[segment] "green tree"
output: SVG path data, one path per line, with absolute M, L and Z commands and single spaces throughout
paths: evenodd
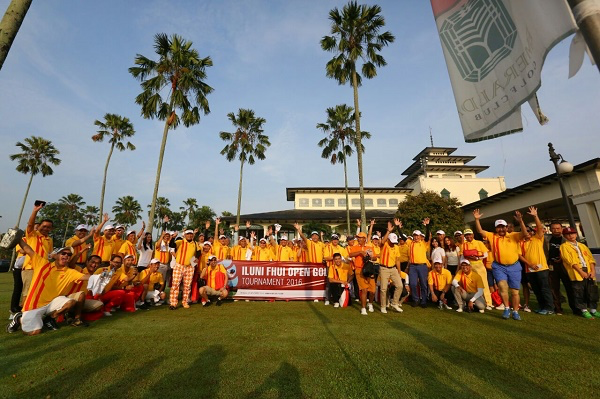
M 141 214 L 142 212 L 142 208 L 137 200 L 132 196 L 124 196 L 117 199 L 115 206 L 112 207 L 112 211 L 114 215 L 113 219 L 119 224 L 127 226 L 132 226 L 136 224 L 138 220 L 142 218 Z
M 240 176 L 237 209 L 236 224 L 240 225 L 240 217 L 242 193 L 243 171 L 243 167 L 246 162 L 252 166 L 255 162 L 255 158 L 261 160 L 265 160 L 265 151 L 270 145 L 268 136 L 264 135 L 263 125 L 267 122 L 264 118 L 255 116 L 254 111 L 249 109 L 239 109 L 237 116 L 232 112 L 228 113 L 228 118 L 236 129 L 233 133 L 223 131 L 218 134 L 223 141 L 230 142 L 221 150 L 221 154 L 225 156 L 227 160 L 231 162 L 237 158 L 240 162 Z
M 197 208 L 198 207 L 197 200 L 193 198 L 189 198 L 185 200 L 184 199 L 183 204 L 184 206 L 180 207 L 185 220 L 186 215 L 188 218 L 188 224 L 191 220 L 191 216 L 193 213 Z
M 190 221 L 187 223 L 191 226 L 197 227 L 204 230 L 206 220 L 207 221 L 212 221 L 216 216 L 215 212 L 210 206 L 203 205 L 197 209 L 192 213 Z M 214 226 L 213 228 L 212 232 L 214 230 Z
M 450 236 L 453 231 L 464 229 L 464 216 L 461 208 L 462 204 L 455 197 L 445 198 L 433 191 L 425 191 L 415 196 L 408 196 L 399 204 L 396 216 L 403 222 L 403 230 L 406 232 L 411 232 L 417 229 L 422 230 L 423 226 L 422 222 L 424 218 L 430 217 L 430 229 L 433 231 L 440 229 L 446 231 Z
M 165 217 L 169 217 L 172 213 L 170 207 L 171 205 L 169 200 L 165 197 L 158 197 L 155 203 L 156 217 L 154 221 L 154 227 L 160 230 L 163 226 Z M 149 216 L 153 208 L 151 203 L 146 207 L 149 209 L 148 214 Z
M 83 215 L 80 209 L 85 206 L 85 202 L 81 196 L 73 193 L 66 196 L 61 197 L 58 202 L 62 207 L 62 212 L 61 218 L 66 224 L 63 239 L 61 242 L 64 244 L 66 241 L 67 235 L 69 231 L 69 224 L 73 221 L 78 221 L 82 219 Z
M 348 188 L 347 165 L 347 157 L 351 156 L 354 151 L 354 147 L 357 143 L 355 131 L 352 126 L 354 121 L 354 117 L 353 108 L 345 104 L 335 106 L 326 109 L 327 117 L 327 122 L 317 124 L 317 128 L 322 130 L 327 135 L 318 142 L 318 146 L 323 148 L 321 158 L 329 159 L 332 164 L 342 163 L 344 168 L 345 193 L 346 201 L 346 213 L 347 231 L 351 232 Z M 363 131 L 361 136 L 366 139 L 370 138 L 370 133 Z M 364 146 L 360 149 L 364 152 Z
M 18 162 L 16 170 L 21 173 L 30 175 L 30 177 L 16 224 L 15 226 L 18 227 L 20 223 L 23 211 L 31 185 L 34 176 L 41 173 L 43 177 L 54 174 L 51 165 L 58 166 L 62 161 L 56 157 L 59 152 L 50 141 L 38 136 L 32 136 L 32 137 L 24 139 L 24 143 L 17 141 L 16 146 L 20 148 L 22 152 L 10 155 L 10 159 Z
M 121 151 L 128 149 L 133 151 L 136 147 L 129 141 L 125 142 L 126 138 L 132 137 L 135 133 L 133 125 L 128 118 L 115 114 L 106 113 L 104 117 L 104 122 L 97 120 L 94 123 L 99 129 L 96 134 L 91 137 L 94 142 L 101 142 L 108 137 L 108 141 L 111 145 L 105 166 L 101 193 L 99 213 L 99 219 L 103 214 L 103 207 L 108 167 L 114 149 Z
M 32 2 L 32 0 L 12 0 L 7 9 L 0 23 L 0 69 L 1 69 L 16 36 Z
M 158 119 L 165 122 L 158 163 L 155 183 L 149 217 L 149 229 L 155 226 L 154 222 L 161 172 L 168 132 L 171 129 L 176 129 L 181 122 L 187 127 L 200 123 L 200 113 L 207 115 L 210 111 L 206 96 L 214 90 L 204 82 L 206 78 L 206 68 L 213 65 L 210 57 L 200 58 L 198 51 L 192 48 L 192 43 L 175 34 L 170 37 L 163 33 L 155 34 L 154 47 L 159 59 L 155 61 L 137 53 L 135 60 L 136 66 L 129 68 L 130 74 L 141 82 L 142 92 L 136 97 L 135 102 L 141 106 L 141 115 L 147 119 Z M 167 91 L 166 99 L 160 94 Z
M 100 212 L 98 207 L 94 206 L 89 206 L 88 204 L 83 211 L 83 217 L 85 224 L 91 228 L 93 226 L 99 224 L 100 218 L 99 216 Z
M 60 243 L 69 232 L 67 228 L 67 220 L 66 215 L 68 211 L 63 203 L 58 202 L 49 202 L 42 208 L 38 214 L 38 222 L 44 219 L 52 220 L 53 224 L 53 227 L 50 235 L 55 243 Z
M 331 36 L 324 36 L 321 41 L 321 46 L 323 50 L 334 53 L 334 57 L 326 64 L 326 75 L 334 79 L 341 85 L 348 83 L 353 87 L 355 118 L 356 148 L 362 148 L 362 138 L 360 124 L 360 112 L 358 96 L 358 88 L 361 84 L 363 77 L 370 79 L 375 77 L 377 73 L 376 67 L 386 66 L 386 61 L 379 53 L 383 48 L 394 41 L 395 37 L 388 31 L 381 33 L 385 23 L 379 6 L 358 5 L 356 1 L 350 1 L 341 11 L 336 7 L 329 12 L 329 19 L 331 23 Z M 361 229 L 366 232 L 366 217 L 364 199 L 363 168 L 362 151 L 357 152 L 361 217 Z M 359 60 L 363 62 L 360 74 L 357 70 L 357 64 Z
M 316 231 L 320 233 L 323 232 L 323 238 L 328 240 L 331 236 L 332 232 L 331 226 L 314 221 L 310 221 L 302 226 L 302 230 L 305 235 L 310 238 L 310 234 L 312 231 Z

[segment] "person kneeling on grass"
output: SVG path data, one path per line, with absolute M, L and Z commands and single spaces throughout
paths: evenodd
M 442 257 L 433 258 L 433 270 L 428 275 L 428 284 L 432 302 L 437 303 L 439 309 L 446 309 L 451 310 L 452 308 L 447 303 L 446 295 L 450 289 L 452 282 L 452 275 L 448 269 L 443 268 Z
M 484 313 L 486 306 L 483 295 L 484 295 L 484 286 L 482 278 L 476 273 L 472 272 L 472 268 L 469 260 L 465 259 L 461 259 L 461 271 L 458 272 L 452 281 L 452 291 L 458 305 L 457 312 L 463 312 L 464 301 L 467 301 L 467 309 L 469 312 L 473 311 L 475 306 L 477 307 L 480 313 Z
M 217 296 L 217 306 L 221 305 L 223 300 L 228 296 L 227 286 L 228 278 L 225 268 L 222 264 L 217 264 L 217 257 L 211 254 L 208 258 L 208 267 L 203 270 L 200 277 L 201 279 L 205 279 L 206 285 L 199 289 L 199 293 L 202 298 L 202 305 L 205 306 L 210 304 L 209 296 Z
M 596 280 L 595 269 L 596 263 L 589 249 L 586 245 L 577 242 L 577 231 L 573 228 L 565 228 L 562 233 L 566 240 L 560 247 L 560 252 L 562 261 L 571 281 L 575 307 L 580 310 L 583 317 L 589 319 L 600 317 L 597 312 L 598 292 L 598 288 Z
M 80 315 L 86 296 L 82 293 L 75 299 L 64 296 L 65 292 L 76 282 L 84 281 L 90 277 L 67 267 L 72 254 L 69 248 L 62 248 L 56 252 L 56 261 L 52 263 L 47 259 L 38 255 L 25 241 L 21 240 L 20 245 L 23 251 L 30 256 L 33 273 L 32 283 L 30 289 L 23 305 L 23 311 L 17 313 L 7 327 L 7 332 L 12 333 L 18 331 L 20 327 L 26 335 L 36 335 L 41 333 L 44 325 L 53 330 L 57 329 L 56 324 L 56 318 L 71 309 L 75 310 L 76 318 Z M 43 318 L 47 318 L 45 323 Z
M 147 268 L 138 275 L 138 280 L 144 288 L 142 296 L 146 304 L 154 302 L 155 306 L 159 306 L 163 304 L 165 299 L 164 286 L 164 281 L 162 275 L 159 271 L 160 260 L 152 258 Z
M 343 258 L 341 254 L 336 252 L 332 257 L 332 264 L 329 270 L 329 282 L 330 286 L 329 295 L 329 299 L 334 303 L 334 307 L 336 308 L 340 307 L 340 298 L 345 288 L 348 287 L 353 275 L 353 272 L 348 260 Z

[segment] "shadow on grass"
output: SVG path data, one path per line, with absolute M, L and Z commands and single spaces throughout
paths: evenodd
M 366 387 L 365 397 L 378 398 L 381 396 L 373 389 L 371 379 L 362 370 L 358 363 L 354 361 L 348 352 L 344 348 L 336 336 L 331 330 L 329 326 L 331 324 L 331 320 L 320 311 L 314 304 L 315 303 L 308 302 L 308 306 L 323 325 L 324 329 L 332 340 L 333 340 L 348 363 L 350 363 L 358 375 L 357 379 L 365 383 L 361 385 Z
M 177 368 L 170 373 L 165 375 L 159 380 L 153 383 L 147 391 L 146 397 L 167 398 L 210 398 L 218 396 L 220 382 L 227 381 L 225 373 L 222 376 L 221 364 L 226 355 L 226 351 L 222 345 L 212 345 L 197 355 L 197 358 L 185 369 Z M 192 356 L 185 347 L 178 342 L 167 355 L 176 358 L 182 358 Z M 206 341 L 210 341 L 210 337 L 206 337 Z
M 450 342 L 441 340 L 426 332 L 417 329 L 398 320 L 388 322 L 392 327 L 404 333 L 411 335 L 419 342 L 433 351 L 439 356 L 459 369 L 466 371 L 462 379 L 467 385 L 467 374 L 473 374 L 482 380 L 488 382 L 493 388 L 509 397 L 519 396 L 526 397 L 561 398 L 556 393 L 541 385 L 536 383 L 527 377 L 508 368 L 495 363 L 490 359 L 468 352 L 454 345 Z M 422 374 L 424 367 L 413 360 L 415 354 L 411 353 L 407 359 L 402 359 L 403 362 L 409 361 L 407 368 L 415 373 L 422 381 L 425 386 L 429 382 Z M 440 389 L 430 392 L 428 396 L 440 396 Z M 489 345 L 495 345 L 491 340 Z M 501 346 L 497 350 L 502 351 Z M 520 361 L 516 357 L 515 362 Z
M 263 383 L 253 391 L 246 396 L 247 399 L 251 399 L 265 397 L 273 391 L 277 392 L 277 398 L 300 398 L 304 397 L 300 385 L 300 374 L 297 368 L 287 362 L 283 362 L 277 370 L 267 377 Z

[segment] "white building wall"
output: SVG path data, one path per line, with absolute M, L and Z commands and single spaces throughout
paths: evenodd
M 464 205 L 481 200 L 479 193 L 482 188 L 486 191 L 488 196 L 494 195 L 506 190 L 505 177 L 489 178 L 427 178 L 421 176 L 408 188 L 413 188 L 413 195 L 418 195 L 420 192 L 429 190 L 440 193 L 445 189 L 450 192 L 450 197 L 455 197 Z

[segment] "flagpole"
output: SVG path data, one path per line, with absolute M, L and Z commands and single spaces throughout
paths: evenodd
M 582 18 L 577 15 L 573 12 L 574 15 L 577 21 L 579 28 L 584 38 L 596 65 L 600 72 L 600 14 L 598 13 L 589 15 Z M 567 0 L 571 10 L 575 11 L 576 7 L 584 3 L 588 3 L 588 0 Z M 578 13 L 582 14 L 581 10 L 585 10 L 585 4 L 578 8 Z

